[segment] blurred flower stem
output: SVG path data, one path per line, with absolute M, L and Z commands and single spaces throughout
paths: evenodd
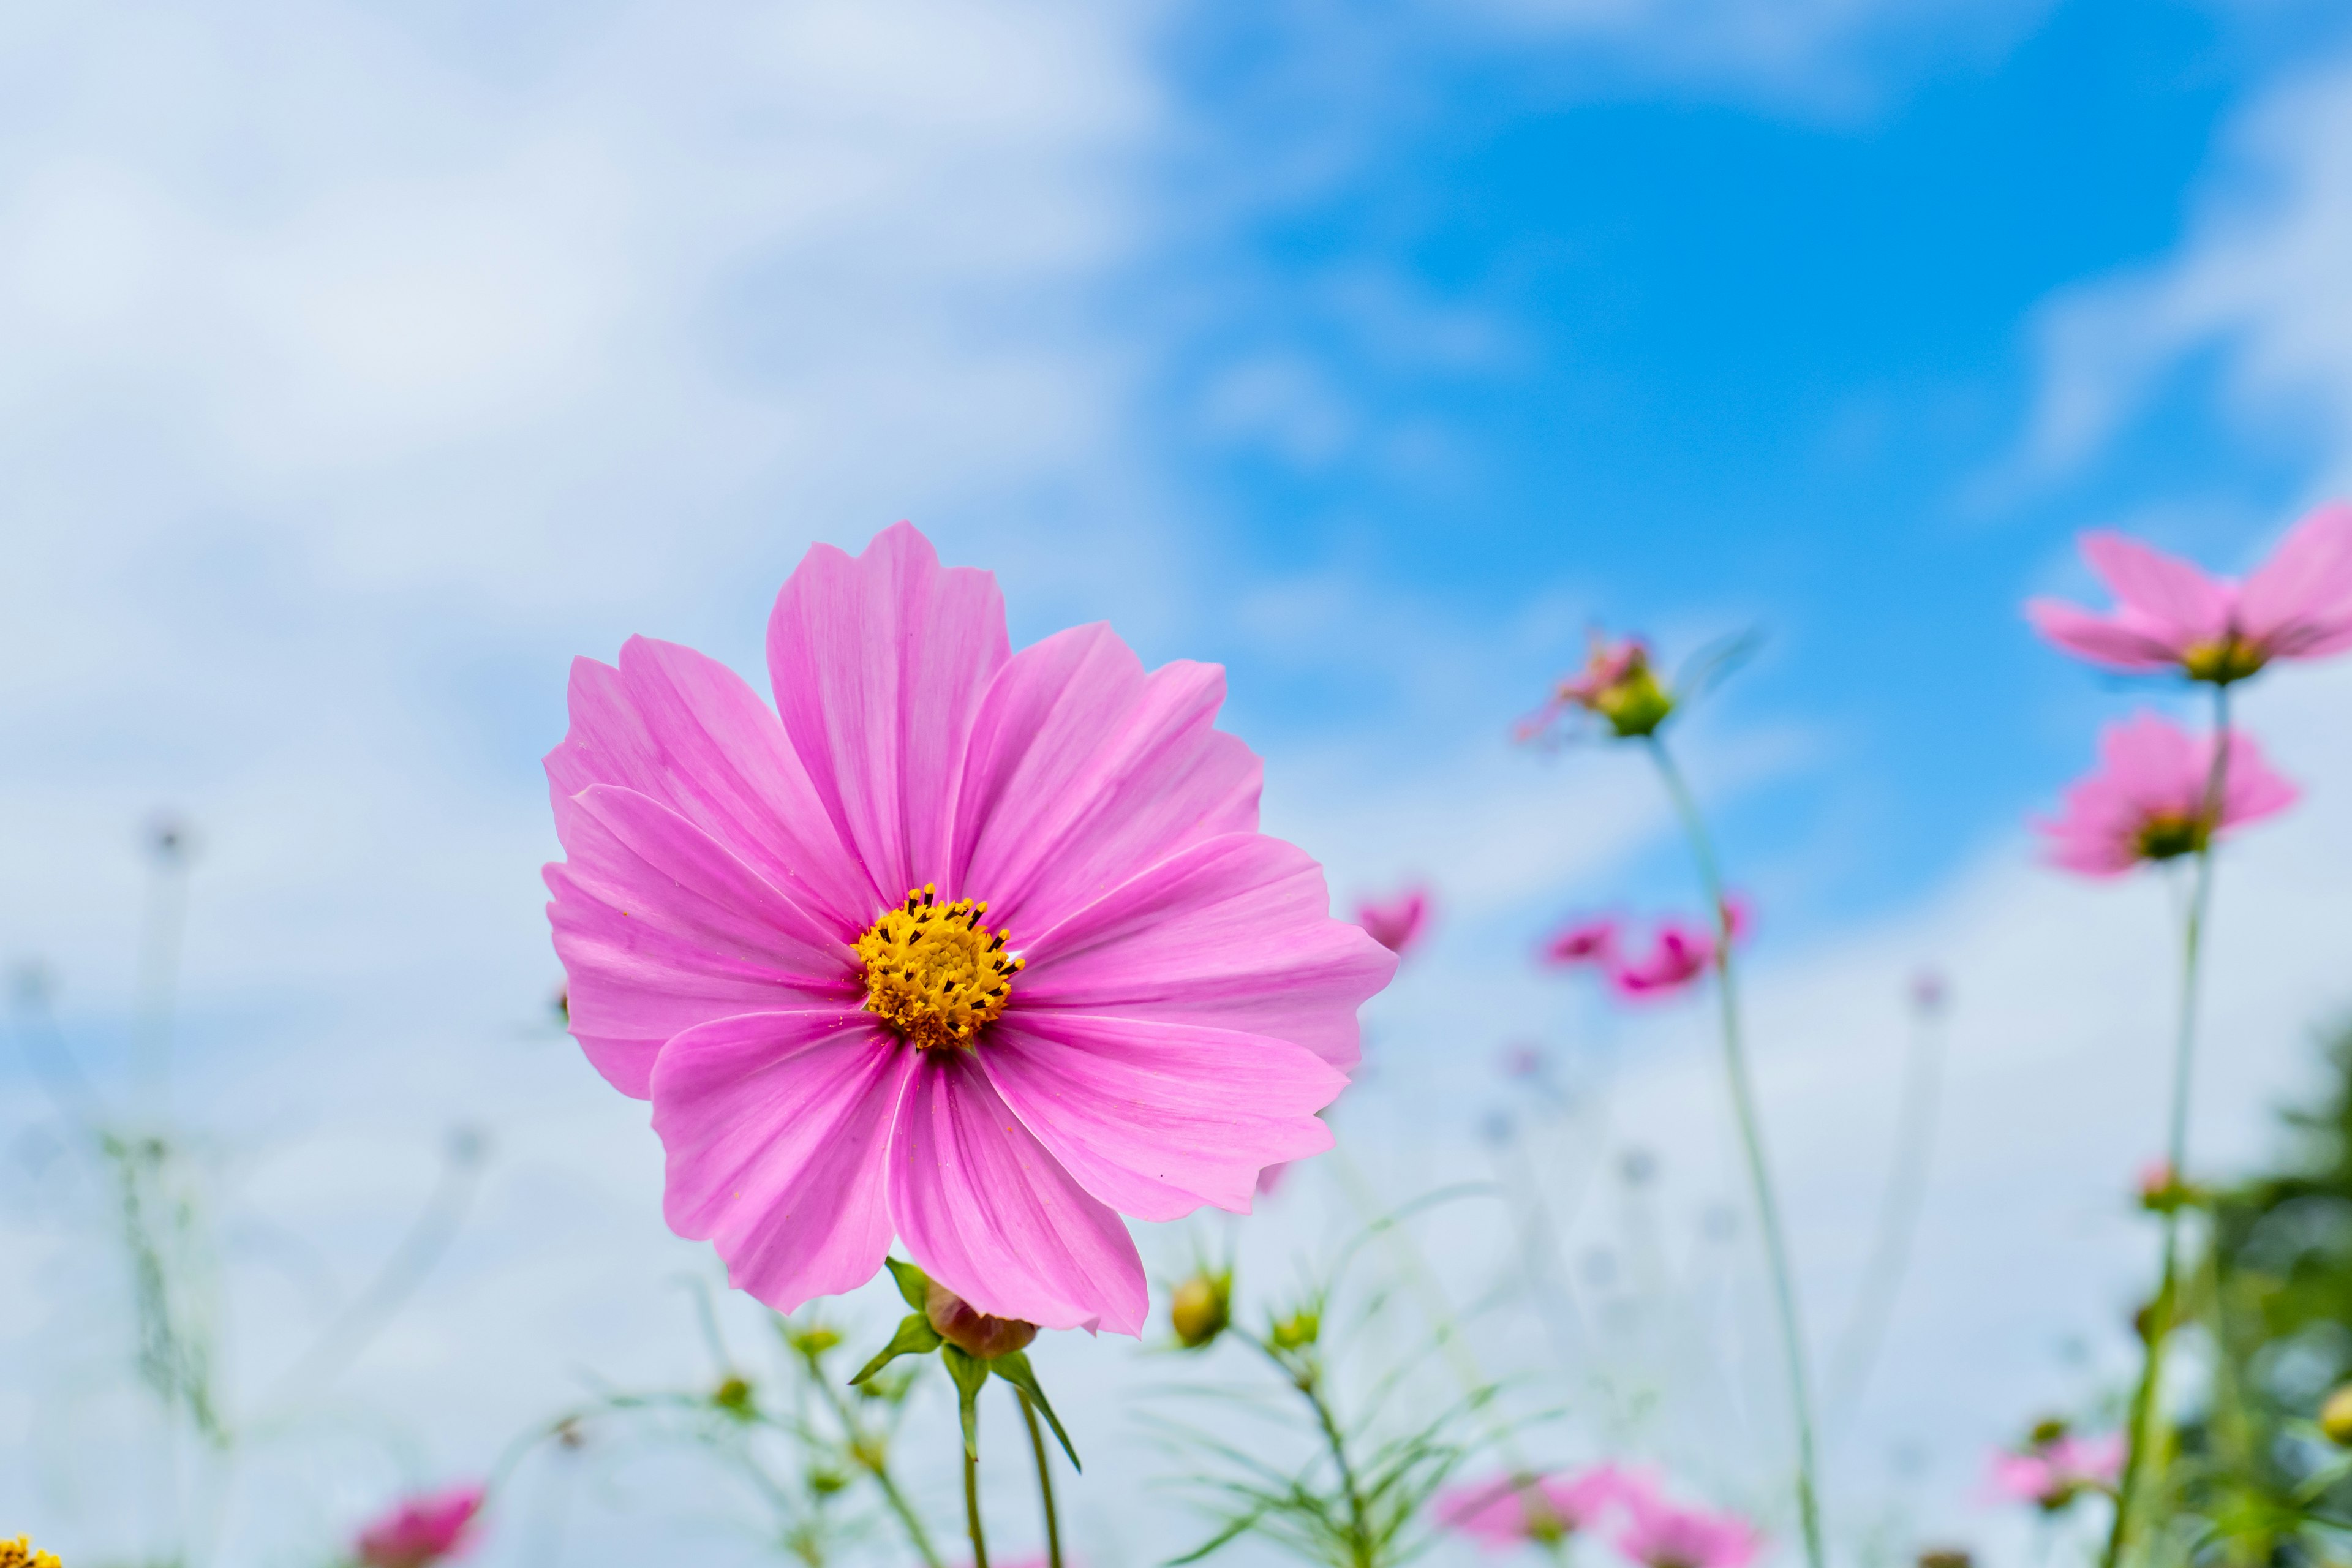
M 2182 922 L 2182 965 L 2166 1155 L 2174 1181 L 2185 1181 L 2188 1130 L 2205 928 L 2211 892 L 2214 840 L 2225 796 L 2230 732 L 2230 685 L 2225 681 L 2213 685 L 2214 744 L 2202 818 L 2210 828 L 2197 838 L 2189 898 Z M 2145 1321 L 2143 1366 L 2131 1400 L 2126 1425 L 2127 1447 L 2109 1537 L 2102 1559 L 2103 1568 L 2116 1568 L 2130 1547 L 2137 1506 L 2153 1461 L 2160 1467 L 2161 1458 L 2148 1453 L 2156 1430 L 2164 1352 L 2178 1314 L 2180 1204 L 2164 1206 L 2158 1288 Z
M 808 1364 L 811 1384 L 818 1390 L 842 1427 L 845 1436 L 844 1446 L 850 1459 L 872 1479 L 927 1568 L 945 1568 L 921 1521 L 890 1472 L 884 1437 L 867 1429 L 819 1363 L 821 1351 L 803 1349 L 799 1352 Z
M 1718 932 L 1714 954 L 1726 1071 L 1772 1283 L 1789 1386 L 1796 1446 L 1796 1492 L 1801 1526 L 1810 1568 L 1825 1568 L 1818 1496 L 1816 1448 L 1801 1328 L 1782 1226 L 1771 1181 L 1743 1043 L 1734 965 L 1732 923 L 1718 861 L 1701 812 L 1663 739 L 1654 731 L 1642 737 L 1680 819 Z
M 988 1568 L 988 1558 L 980 1506 L 977 1479 L 977 1456 L 972 1447 L 965 1446 L 962 1450 L 964 1489 L 968 1533 L 973 1554 L 972 1568 Z
M 1064 1568 L 1057 1512 L 1050 1473 L 1050 1459 L 1034 1407 L 1026 1394 L 1015 1391 L 1034 1456 L 1045 1524 L 1049 1568 Z

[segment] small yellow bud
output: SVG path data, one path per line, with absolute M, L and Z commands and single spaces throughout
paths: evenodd
M 1273 1324 L 1271 1338 L 1276 1348 L 1286 1351 L 1301 1349 L 1315 1344 L 1319 1335 L 1319 1315 L 1312 1310 L 1303 1309 Z
M 2318 1415 L 2319 1425 L 2328 1439 L 2340 1447 L 2352 1447 L 2352 1382 L 2336 1387 L 2321 1405 Z
M 740 1376 L 730 1375 L 722 1382 L 710 1396 L 713 1405 L 739 1418 L 748 1418 L 754 1411 L 752 1385 Z
M 1171 1325 L 1180 1343 L 1188 1350 L 1206 1348 L 1230 1325 L 1231 1273 L 1211 1274 L 1203 1271 L 1184 1281 L 1175 1291 L 1171 1301 Z

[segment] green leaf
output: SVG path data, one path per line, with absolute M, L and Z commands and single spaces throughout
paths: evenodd
M 927 1313 L 930 1281 L 925 1271 L 911 1263 L 887 1257 L 885 1261 L 903 1299 L 916 1313 Z
M 888 1344 L 851 1380 L 851 1386 L 862 1385 L 890 1363 L 901 1355 L 927 1353 L 940 1347 L 942 1341 L 923 1313 L 918 1312 L 904 1319 Z
M 995 1358 L 987 1364 L 997 1375 L 1013 1385 L 1042 1412 L 1075 1469 L 1082 1474 L 1083 1468 L 1066 1432 L 1039 1384 L 1024 1352 L 1015 1351 Z
M 959 1390 L 960 1411 L 967 1457 L 977 1462 L 977 1395 L 989 1375 L 990 1363 L 971 1355 L 953 1344 L 945 1344 L 941 1351 L 942 1358 Z

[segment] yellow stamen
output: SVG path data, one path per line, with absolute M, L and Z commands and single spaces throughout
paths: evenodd
M 60 1568 L 59 1559 L 53 1553 L 33 1551 L 28 1537 L 19 1536 L 13 1541 L 0 1540 L 0 1568 Z
M 938 905 L 935 883 L 909 890 L 905 903 L 882 914 L 856 944 L 866 968 L 867 1008 L 890 1027 L 920 1047 L 944 1049 L 971 1047 L 981 1028 L 1002 1015 L 1010 994 L 1011 980 L 1026 963 L 1003 952 L 1009 928 L 992 932 L 979 923 L 987 903 L 968 900 Z

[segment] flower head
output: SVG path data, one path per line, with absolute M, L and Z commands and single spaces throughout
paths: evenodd
M 1426 889 L 1415 886 L 1384 900 L 1365 900 L 1357 905 L 1357 923 L 1376 941 L 1393 952 L 1402 955 L 1423 932 L 1431 910 L 1431 900 Z
M 1613 1466 L 1602 1465 L 1578 1473 L 1548 1475 L 1503 1474 L 1481 1482 L 1447 1488 L 1436 1497 L 1434 1508 L 1438 1521 L 1489 1548 L 1503 1548 L 1524 1542 L 1556 1543 L 1579 1531 L 1591 1530 L 1624 1503 L 1632 1480 Z
M 2060 816 L 2039 823 L 2050 863 L 2091 877 L 2120 874 L 2145 861 L 2161 861 L 2202 850 L 2222 832 L 2285 809 L 2298 797 L 2295 787 L 2269 768 L 2252 740 L 2240 731 L 2231 731 L 2222 763 L 2219 810 L 2209 801 L 2215 773 L 2215 742 L 2191 735 L 2162 717 L 2145 713 L 2102 731 L 2099 769 L 2067 790 Z
M 1560 681 L 1543 708 L 1520 723 L 1517 732 L 1522 741 L 1536 740 L 1549 733 L 1559 719 L 1574 709 L 1598 718 L 1620 739 L 1640 738 L 1654 733 L 1675 708 L 1675 698 L 1656 675 L 1646 643 L 1633 636 L 1612 641 L 1596 628 L 1592 633 L 1586 664 L 1580 672 Z
M 2124 1455 L 2124 1439 L 2120 1433 L 2088 1438 L 2076 1436 L 2061 1423 L 2049 1423 L 2038 1430 L 2025 1449 L 1997 1451 L 1990 1459 L 1988 1488 L 1998 1499 L 2032 1503 L 2047 1513 L 2062 1510 L 2085 1492 L 2111 1489 L 2120 1476 Z
M 1621 1552 L 1647 1568 L 1746 1568 L 1759 1556 L 1763 1542 L 1751 1524 L 1738 1515 L 1675 1505 L 1662 1499 L 1648 1488 L 1634 1488 L 1624 1494 L 1630 1519 L 1616 1540 Z
M 13 1540 L 0 1539 L 0 1568 L 60 1568 L 60 1561 L 54 1553 L 34 1550 L 28 1537 L 20 1535 Z
M 614 668 L 583 658 L 572 668 L 570 734 L 546 759 L 564 862 L 547 868 L 555 944 L 567 973 L 572 1033 L 610 1083 L 645 1100 L 667 1153 L 666 1219 L 683 1237 L 713 1240 L 733 1283 L 781 1311 L 871 1279 L 896 1235 L 921 1269 L 982 1316 L 1139 1333 L 1148 1302 L 1143 1268 L 1120 1215 L 1171 1220 L 1206 1203 L 1246 1212 L 1260 1169 L 1330 1146 L 1318 1110 L 1336 1096 L 1359 1057 L 1358 1006 L 1393 973 L 1395 955 L 1331 913 L 1319 867 L 1301 850 L 1257 832 L 1260 763 L 1241 742 L 1213 728 L 1224 685 L 1217 668 L 1181 661 L 1150 672 L 1106 626 L 1074 627 L 1014 654 L 992 576 L 943 566 L 922 534 L 900 523 L 856 556 L 813 548 L 780 594 L 767 633 L 774 708 L 725 667 L 682 647 L 632 638 Z
M 1171 1300 L 1171 1325 L 1180 1345 L 1188 1350 L 1206 1349 L 1231 1323 L 1232 1271 L 1200 1268 L 1177 1287 Z
M 1645 945 L 1629 938 L 1627 922 L 1603 915 L 1574 921 L 1544 944 L 1545 961 L 1561 968 L 1590 964 L 1600 971 L 1621 999 L 1643 1001 L 1663 998 L 1682 992 L 1706 973 L 1717 962 L 1719 930 L 1678 917 L 1668 917 L 1656 922 Z M 1734 895 L 1724 901 L 1724 922 L 1735 942 L 1745 935 L 1750 919 L 1746 900 Z
M 355 1558 L 365 1568 L 425 1568 L 462 1553 L 472 1544 L 477 1521 L 487 1493 L 479 1484 L 467 1484 L 407 1499 L 362 1530 L 356 1539 Z
M 2317 658 L 2352 648 L 2352 505 L 2325 505 L 2298 522 L 2269 561 L 2241 583 L 2207 574 L 2196 566 L 2113 531 L 2092 531 L 2080 541 L 2084 556 L 2117 598 L 2116 609 L 2103 616 L 2059 600 L 2029 601 L 2025 614 L 2042 634 L 2064 650 L 2106 668 L 2137 673 L 2179 668 L 2193 679 L 2225 684 L 2252 676 L 2273 659 Z

